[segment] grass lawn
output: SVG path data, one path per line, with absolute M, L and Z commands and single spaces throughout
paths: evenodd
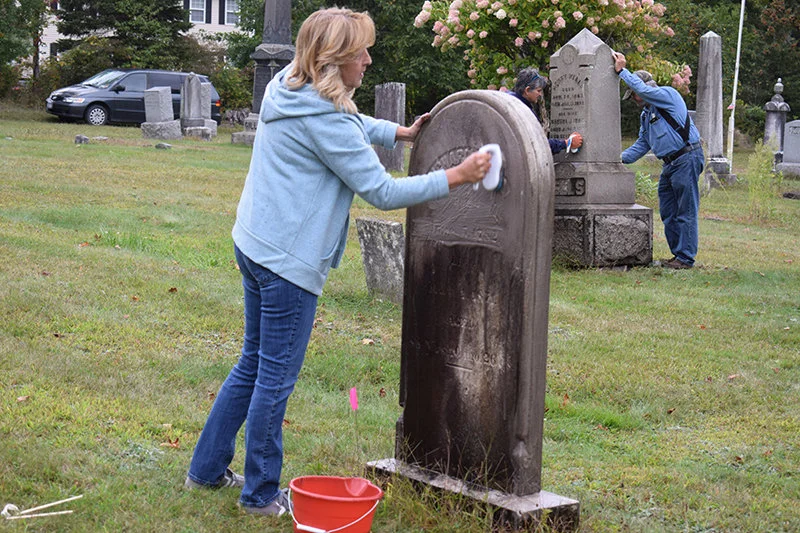
M 222 127 L 215 141 L 176 140 L 171 150 L 159 150 L 135 128 L 61 123 L 43 113 L 6 108 L 0 103 L 0 507 L 10 503 L 24 509 L 82 494 L 83 498 L 48 510 L 74 509 L 75 514 L 1 522 L 3 531 L 291 531 L 291 520 L 247 516 L 238 508 L 236 491 L 188 492 L 181 489 L 192 451 L 218 388 L 237 358 L 242 328 L 240 278 L 234 266 L 230 230 L 252 150 L 229 142 L 231 130 Z M 653 267 L 621 271 L 552 267 L 547 402 L 543 459 L 543 489 L 581 501 L 581 532 L 800 532 L 800 202 L 771 196 L 768 218 L 753 219 L 745 180 L 701 198 L 699 266 L 689 271 L 667 271 Z M 354 224 L 342 265 L 331 274 L 320 304 L 305 364 L 284 423 L 285 481 L 307 474 L 362 475 L 365 462 L 393 456 L 398 397 L 401 309 L 367 294 Z M 417 492 L 401 481 L 389 485 L 372 527 L 375 532 L 490 532 L 491 517 L 486 509 L 469 509 L 457 498 Z M 351 214 L 404 220 L 404 211 L 381 213 L 357 199 Z M 654 218 L 654 257 L 669 256 L 657 212 Z M 735 172 L 745 178 L 749 152 L 734 154 Z M 360 404 L 357 420 L 349 407 L 348 390 L 358 387 Z M 658 177 L 658 165 L 642 161 L 634 169 Z M 242 472 L 242 435 L 233 469 Z M 73 144 L 77 133 L 91 137 L 90 145 Z M 800 182 L 785 180 L 783 190 L 800 190 Z

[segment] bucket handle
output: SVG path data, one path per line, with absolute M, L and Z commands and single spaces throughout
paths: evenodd
M 287 498 L 289 502 L 289 510 L 293 520 L 298 530 L 313 533 L 333 533 L 347 528 L 361 521 L 372 513 L 380 502 L 380 498 L 378 498 L 370 509 L 363 515 L 359 518 L 343 526 L 334 529 L 328 530 L 302 524 L 298 522 L 293 513 L 293 505 L 291 497 L 291 489 L 288 490 Z

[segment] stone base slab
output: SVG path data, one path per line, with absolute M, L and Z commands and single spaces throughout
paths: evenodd
M 800 163 L 789 163 L 783 162 L 776 165 L 776 171 L 781 172 L 786 176 L 788 175 L 795 176 L 800 176 Z
M 250 113 L 244 122 L 245 131 L 233 133 L 231 140 L 232 144 L 243 144 L 253 146 L 259 117 L 256 113 Z
M 184 135 L 187 137 L 194 137 L 210 141 L 214 135 L 211 129 L 206 127 L 188 127 L 184 129 Z
M 390 458 L 367 463 L 367 469 L 378 477 L 389 478 L 399 475 L 410 480 L 415 484 L 433 487 L 441 491 L 464 495 L 478 503 L 485 503 L 495 508 L 494 517 L 496 525 L 501 528 L 509 528 L 514 531 L 538 531 L 543 520 L 553 531 L 572 532 L 578 529 L 580 513 L 580 505 L 579 501 L 544 491 L 524 496 L 510 494 L 467 483 L 463 480 L 428 470 Z
M 610 205 L 556 206 L 555 211 L 553 250 L 554 257 L 580 267 L 645 266 L 652 264 L 653 246 L 653 210 L 637 204 L 630 205 Z
M 141 124 L 142 134 L 144 138 L 166 140 L 182 138 L 182 132 L 180 122 L 179 120 L 171 120 L 173 121 L 159 122 L 146 122 Z
M 727 158 L 708 158 L 704 172 L 706 188 L 716 188 L 727 185 L 731 185 L 735 183 L 737 179 L 736 175 L 730 173 L 730 164 Z

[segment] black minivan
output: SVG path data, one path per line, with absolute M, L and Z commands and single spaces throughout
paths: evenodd
M 190 73 L 145 69 L 107 69 L 78 84 L 57 90 L 51 93 L 46 102 L 46 111 L 63 119 L 82 119 L 92 125 L 102 125 L 110 123 L 133 123 L 140 124 L 145 122 L 144 90 L 156 87 L 171 87 L 174 118 L 180 118 L 180 92 L 183 81 Z M 219 93 L 211 85 L 211 118 L 219 124 L 221 120 L 221 105 Z M 206 76 L 197 75 L 204 84 L 210 82 Z

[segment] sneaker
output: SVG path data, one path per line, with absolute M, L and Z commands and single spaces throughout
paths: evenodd
M 290 511 L 290 502 L 288 496 L 288 489 L 282 489 L 271 503 L 263 507 L 255 507 L 241 506 L 247 514 L 253 514 L 265 516 L 281 516 Z
M 662 266 L 672 269 L 691 269 L 693 265 L 690 265 L 681 261 L 676 258 L 672 259 L 672 260 L 664 262 Z
M 194 481 L 187 476 L 184 485 L 185 488 L 190 489 L 215 489 L 227 487 L 241 488 L 244 486 L 245 480 L 244 476 L 235 473 L 227 467 L 226 470 L 222 478 L 214 485 L 207 485 Z

